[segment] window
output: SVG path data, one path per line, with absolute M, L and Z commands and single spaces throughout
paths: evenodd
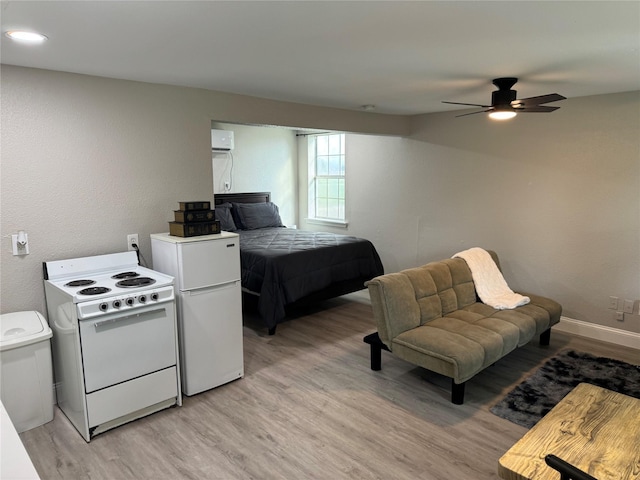
M 345 223 L 345 134 L 324 134 L 310 137 L 309 148 L 309 217 L 313 219 L 341 223 Z

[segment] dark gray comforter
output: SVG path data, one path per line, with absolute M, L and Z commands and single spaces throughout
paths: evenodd
M 382 264 L 376 249 L 370 241 L 352 236 L 283 228 L 263 228 L 263 229 L 240 231 L 240 248 L 243 290 L 258 295 L 258 311 L 270 330 L 285 317 L 285 306 L 306 296 L 327 288 L 334 284 L 354 280 L 364 289 L 364 281 L 384 273 Z

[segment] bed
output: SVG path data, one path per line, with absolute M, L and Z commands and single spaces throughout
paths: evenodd
M 352 236 L 287 228 L 282 225 L 277 206 L 271 202 L 269 192 L 215 194 L 215 205 L 216 219 L 220 220 L 222 230 L 233 231 L 240 234 L 241 279 L 244 303 L 255 305 L 270 334 L 275 334 L 277 324 L 284 320 L 288 309 L 317 302 L 363 289 L 365 281 L 384 273 L 383 266 L 375 248 L 370 241 Z

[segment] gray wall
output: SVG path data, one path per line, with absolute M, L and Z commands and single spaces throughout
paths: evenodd
M 166 231 L 178 202 L 191 199 L 211 200 L 213 196 L 210 132 L 212 120 L 318 128 L 327 123 L 352 131 L 399 134 L 408 133 L 408 118 L 298 105 L 197 89 L 166 86 L 2 65 L 0 73 L 1 130 L 0 221 L 1 243 L 0 312 L 31 310 L 46 312 L 42 280 L 42 261 L 124 251 L 127 233 L 139 233 L 142 256 L 152 265 L 149 234 Z M 295 166 L 289 165 L 284 174 L 292 178 L 267 184 L 271 186 L 289 184 L 287 196 L 276 199 L 289 201 L 285 215 L 294 216 L 294 212 Z M 27 231 L 31 253 L 26 256 L 12 256 L 10 236 L 19 230 Z M 243 179 L 237 185 L 253 189 L 257 183 Z M 267 169 L 253 169 L 263 177 L 272 173 Z M 238 149 L 247 148 L 238 138 Z
M 571 99 L 561 102 L 561 109 L 551 114 L 523 114 L 513 122 L 497 125 L 488 119 L 456 118 L 443 114 L 423 116 L 416 121 L 412 137 L 421 142 L 425 169 L 440 172 L 450 188 L 448 194 L 439 182 L 433 182 L 436 189 L 423 198 L 423 203 L 435 204 L 442 202 L 456 206 L 436 214 L 435 223 L 428 215 L 420 221 L 418 254 L 425 259 L 445 251 L 447 243 L 463 247 L 478 244 L 496 249 L 504 259 L 507 274 L 516 287 L 560 299 L 566 317 L 640 333 L 640 318 L 637 314 L 640 282 L 640 92 Z M 635 300 L 635 315 L 626 315 L 623 323 L 614 320 L 615 312 L 608 309 L 610 296 Z M 461 215 L 462 224 L 451 223 L 451 215 Z
M 456 118 L 453 112 L 413 117 L 413 133 L 407 138 L 359 135 L 347 135 L 347 169 L 348 233 L 371 239 L 379 250 L 388 273 L 450 256 L 474 245 L 498 251 L 507 281 L 513 288 L 549 296 L 561 302 L 567 318 L 640 333 L 638 302 L 640 291 L 640 92 L 634 92 L 563 100 L 561 109 L 551 114 L 522 114 L 509 123 L 496 123 L 483 116 Z M 635 300 L 634 315 L 626 315 L 623 323 L 614 319 L 615 311 L 609 309 L 609 296 Z M 306 199 L 306 160 L 300 161 L 300 199 Z M 331 229 L 301 222 L 302 228 Z
M 221 130 L 234 132 L 235 146 L 232 152 L 213 153 L 213 162 L 214 193 L 235 192 L 250 192 L 267 191 L 272 193 L 271 198 L 278 207 L 284 225 L 295 225 L 297 220 L 297 185 L 295 181 L 298 163 L 296 141 L 296 131 L 292 129 L 244 125 L 213 122 L 211 127 Z M 230 189 L 225 191 L 225 181 L 229 183 Z
M 236 131 L 234 191 L 271 190 L 287 224 L 293 219 L 303 227 L 306 208 L 294 200 L 306 197 L 305 165 L 291 131 L 266 130 L 229 123 L 268 124 L 360 132 L 347 135 L 349 228 L 337 231 L 371 238 L 378 249 L 388 272 L 448 256 L 475 245 L 496 249 L 501 256 L 507 280 L 512 286 L 551 296 L 563 303 L 567 317 L 638 332 L 637 315 L 621 324 L 612 320 L 607 297 L 640 298 L 640 147 L 639 92 L 569 99 L 553 115 L 521 115 L 513 122 L 498 125 L 480 117 L 453 118 L 453 113 L 398 117 L 301 106 L 201 90 L 140 83 L 14 67 L 2 66 L 1 198 L 1 261 L 0 308 L 2 312 L 35 309 L 45 313 L 41 261 L 123 251 L 127 233 L 139 233 L 143 255 L 151 265 L 149 233 L 164 231 L 180 199 L 212 199 L 212 176 L 217 167 L 210 154 L 210 122 Z M 22 229 L 29 234 L 31 254 L 25 257 L 11 256 L 10 235 Z
M 496 125 L 482 116 L 457 118 L 450 114 L 426 115 L 417 119 L 412 139 L 354 136 L 348 138 L 349 165 L 347 191 L 350 204 L 350 229 L 374 240 L 384 254 L 385 267 L 391 271 L 446 257 L 476 245 L 498 251 L 508 283 L 514 288 L 548 296 L 562 302 L 565 317 L 640 333 L 638 302 L 640 293 L 640 96 L 637 92 L 565 100 L 561 109 L 550 115 L 521 115 L 508 125 Z M 614 320 L 615 311 L 608 309 L 610 296 L 635 300 L 635 315 L 625 315 L 624 323 Z

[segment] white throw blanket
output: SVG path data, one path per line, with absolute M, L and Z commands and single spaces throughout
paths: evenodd
M 530 298 L 513 292 L 508 286 L 502 274 L 491 256 L 485 249 L 474 247 L 469 249 L 455 254 L 452 258 L 461 258 L 465 260 L 470 268 L 477 293 L 482 302 L 498 310 L 511 309 L 530 303 Z

